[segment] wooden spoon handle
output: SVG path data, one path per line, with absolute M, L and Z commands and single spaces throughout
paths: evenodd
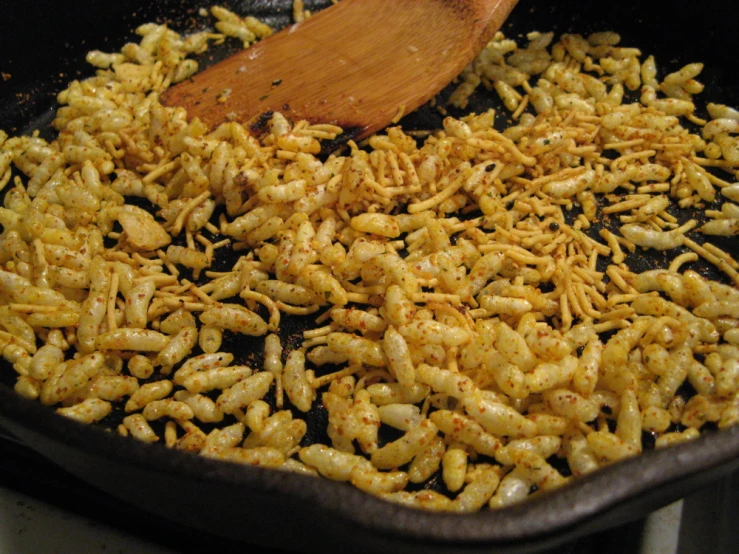
M 333 123 L 345 128 L 344 140 L 364 137 L 388 125 L 398 113 L 409 113 L 430 99 L 461 72 L 500 27 L 518 0 L 345 0 L 232 56 L 168 90 L 162 97 L 163 104 L 185 106 L 190 117 L 199 117 L 211 128 L 229 120 L 241 121 L 256 131 L 273 111 L 279 111 L 292 120 L 306 119 L 313 123 Z

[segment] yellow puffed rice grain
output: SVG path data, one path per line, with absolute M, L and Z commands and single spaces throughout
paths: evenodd
M 109 414 L 112 409 L 112 405 L 108 402 L 100 399 L 91 398 L 85 400 L 78 404 L 68 407 L 57 408 L 57 413 L 64 416 L 82 423 L 94 423 L 102 419 Z
M 273 374 L 268 373 L 258 373 L 251 376 L 236 383 L 222 392 L 217 399 L 216 406 L 225 413 L 231 414 L 240 409 L 245 407 L 254 400 L 262 399 L 267 393 L 274 378 Z
M 139 414 L 133 414 L 124 418 L 123 419 L 123 426 L 130 434 L 132 436 L 138 440 L 151 443 L 159 440 L 159 437 L 155 433 L 143 415 Z
M 145 384 L 138 388 L 129 398 L 125 406 L 126 412 L 132 412 L 140 410 L 151 402 L 165 398 L 172 392 L 173 388 L 172 382 L 168 380 L 163 380 Z

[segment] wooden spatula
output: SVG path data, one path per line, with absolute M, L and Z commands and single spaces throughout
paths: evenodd
M 198 117 L 212 128 L 225 121 L 237 120 L 257 132 L 275 110 L 293 120 L 306 119 L 312 123 L 332 123 L 344 128 L 343 141 L 362 138 L 387 126 L 398 115 L 411 112 L 431 98 L 460 73 L 499 28 L 518 0 L 343 0 L 338 3 L 241 51 L 169 89 L 162 97 L 163 104 L 186 107 L 190 117 Z

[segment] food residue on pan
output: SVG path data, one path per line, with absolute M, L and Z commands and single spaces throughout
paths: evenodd
M 211 131 L 179 109 L 162 107 L 156 99 L 167 87 L 196 73 L 195 56 L 230 35 L 249 45 L 272 31 L 254 18 L 213 7 L 217 31 L 181 36 L 157 23 L 139 26 L 140 44 L 127 43 L 119 53 L 90 52 L 97 74 L 60 92 L 53 142 L 36 135 L 0 138 L 0 185 L 7 189 L 0 213 L 0 347 L 17 374 L 16 392 L 81 422 L 107 424 L 122 410 L 118 433 L 213 458 L 347 481 L 371 494 L 418 508 L 466 512 L 507 506 L 643 451 L 691 440 L 707 429 L 729 427 L 739 420 L 739 263 L 705 236 L 735 236 L 739 227 L 739 111 L 709 102 L 706 120 L 698 115 L 693 97 L 703 92 L 698 62 L 661 76 L 656 61 L 609 32 L 587 35 L 530 32 L 524 46 L 498 33 L 461 76 L 449 103 L 462 110 L 480 85 L 499 97 L 512 123 L 496 131 L 494 110 L 443 119 L 443 128 L 415 134 L 396 126 L 326 156 L 320 146 L 343 133 L 337 125 L 314 125 L 272 113 L 258 138 L 234 120 Z M 308 444 L 306 420 L 318 409 L 327 412 L 326 442 Z M 664 252 L 663 266 L 642 271 L 633 264 L 645 248 Z M 264 354 L 245 357 L 233 346 L 242 334 L 263 341 Z M 285 317 L 302 317 L 308 328 L 298 339 L 279 334 Z M 309 16 L 296 1 L 295 20 Z M 720 277 L 702 276 L 706 264 Z

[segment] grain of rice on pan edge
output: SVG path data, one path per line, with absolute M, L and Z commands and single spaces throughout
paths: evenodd
M 739 111 L 709 102 L 709 121 L 697 117 L 693 97 L 703 90 L 698 62 L 661 77 L 655 61 L 610 32 L 589 35 L 530 33 L 525 47 L 499 33 L 461 75 L 449 102 L 461 109 L 480 85 L 499 95 L 513 123 L 502 133 L 493 129 L 494 111 L 444 119 L 443 128 L 419 137 L 395 126 L 339 153 L 319 158 L 320 141 L 334 139 L 342 129 L 272 116 L 265 136 L 253 137 L 236 121 L 211 131 L 179 109 L 162 107 L 156 99 L 168 86 L 198 71 L 190 57 L 231 36 L 249 44 L 272 32 L 259 21 L 214 6 L 215 30 L 183 37 L 159 24 L 139 26 L 140 44 L 127 43 L 119 53 L 89 52 L 96 76 L 72 83 L 59 96 L 52 143 L 36 135 L 0 138 L 0 176 L 5 195 L 0 214 L 0 347 L 17 374 L 16 391 L 78 421 L 104 424 L 114 407 L 126 414 L 117 429 L 120 434 L 217 459 L 276 468 L 343 481 L 388 500 L 424 509 L 467 512 L 507 506 L 643 451 L 645 435 L 659 448 L 696 438 L 703 430 L 733 426 L 739 418 L 739 265 L 704 235 L 736 235 L 739 228 Z M 264 338 L 264 356 L 247 366 L 222 341 L 235 333 Z M 328 412 L 327 444 L 307 444 L 305 418 L 319 404 Z M 635 273 L 627 264 L 629 253 L 658 249 L 670 257 L 664 268 Z M 295 348 L 284 346 L 278 333 L 284 313 L 311 322 Z M 232 268 L 210 269 L 223 249 L 237 253 Z M 706 279 L 698 270 L 700 263 L 714 266 L 725 282 Z M 425 487 L 438 474 L 444 492 Z M 296 17 L 310 16 L 297 4 Z

